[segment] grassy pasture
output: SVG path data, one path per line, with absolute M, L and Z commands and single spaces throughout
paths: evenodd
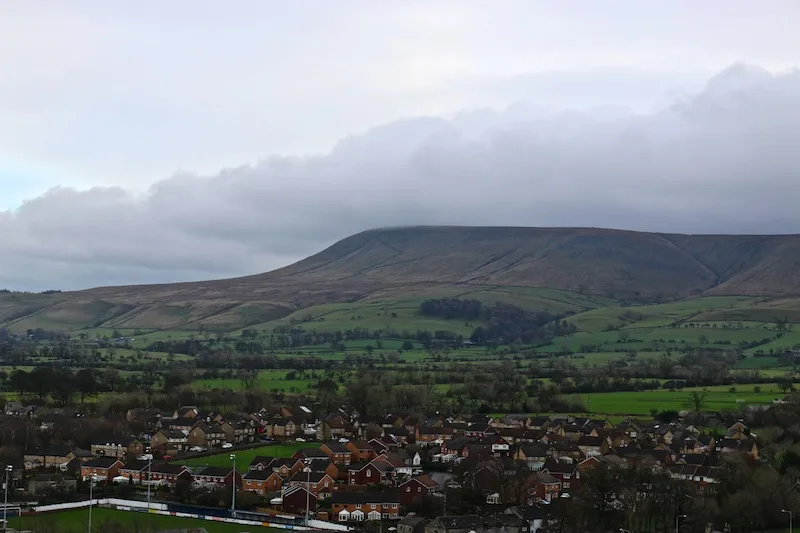
M 269 445 L 245 450 L 236 451 L 236 467 L 238 471 L 246 472 L 249 464 L 255 457 L 260 456 L 283 458 L 291 457 L 298 450 L 304 448 L 319 448 L 319 443 L 308 442 L 302 443 L 293 442 L 289 443 Z M 230 458 L 231 451 L 225 450 L 218 454 L 189 460 L 184 463 L 191 467 L 212 466 L 232 467 L 232 461 Z
M 259 389 L 266 391 L 277 390 L 286 392 L 293 388 L 297 391 L 302 392 L 308 391 L 316 380 L 310 379 L 298 379 L 286 380 L 287 371 L 283 370 L 277 370 L 275 371 L 267 370 L 259 372 L 257 384 Z M 242 390 L 242 384 L 240 380 L 235 378 L 228 378 L 224 379 L 199 379 L 194 382 L 194 385 L 201 388 L 210 389 L 218 388 L 223 389 L 230 389 L 236 391 Z
M 785 396 L 774 383 L 757 385 L 740 385 L 735 387 L 737 392 L 729 392 L 730 387 L 724 386 L 700 388 L 689 388 L 678 391 L 660 390 L 636 392 L 591 393 L 579 395 L 587 405 L 589 411 L 596 414 L 625 415 L 648 415 L 652 409 L 663 410 L 681 410 L 689 408 L 689 398 L 692 391 L 706 391 L 706 409 L 714 410 L 723 409 L 735 409 L 744 405 L 755 404 L 770 404 L 773 399 Z M 761 392 L 754 392 L 754 386 L 761 387 Z M 743 403 L 736 402 L 743 399 Z

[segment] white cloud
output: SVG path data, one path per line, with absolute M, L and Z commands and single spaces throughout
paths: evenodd
M 776 75 L 739 65 L 719 74 L 698 96 L 682 99 L 661 112 L 637 115 L 617 108 L 551 113 L 521 103 L 502 111 L 482 110 L 458 114 L 453 119 L 421 118 L 396 121 L 340 142 L 329 155 L 313 157 L 277 157 L 210 175 L 178 174 L 155 183 L 141 194 L 118 187 L 81 189 L 55 188 L 12 212 L 0 212 L 3 247 L 0 257 L 0 286 L 31 289 L 86 287 L 107 284 L 203 279 L 265 271 L 298 259 L 354 232 L 378 226 L 422 224 L 600 226 L 671 232 L 800 232 L 800 214 L 795 205 L 800 195 L 800 141 L 794 132 L 800 120 L 800 71 Z

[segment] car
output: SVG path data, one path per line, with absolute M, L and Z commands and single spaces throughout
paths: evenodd
M 173 457 L 170 455 L 164 455 L 160 458 L 163 460 L 167 461 L 172 459 Z
M 225 443 L 222 445 L 222 449 L 228 449 L 233 448 L 233 444 L 229 443 Z
M 300 442 L 302 443 L 306 442 L 306 440 L 302 438 L 296 438 L 295 440 L 296 442 Z
M 349 441 L 349 439 L 342 437 L 343 438 L 339 438 L 338 441 L 340 443 L 348 443 Z
M 151 453 L 147 453 L 137 457 L 138 460 L 142 461 L 153 460 L 154 458 L 152 454 Z
M 273 442 L 276 440 L 273 438 L 268 436 L 264 436 L 263 438 L 262 436 L 262 441 L 267 442 Z
M 194 452 L 202 452 L 207 450 L 203 447 L 199 446 L 194 446 L 190 448 L 189 451 Z

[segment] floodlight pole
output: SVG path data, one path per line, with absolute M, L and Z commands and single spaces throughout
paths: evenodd
M 235 517 L 236 490 L 237 489 L 236 484 L 236 454 L 231 452 L 230 457 L 233 463 L 232 470 L 232 496 L 231 511 L 232 517 L 236 518 Z

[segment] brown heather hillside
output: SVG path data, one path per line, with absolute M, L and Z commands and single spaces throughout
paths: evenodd
M 99 288 L 14 304 L 0 298 L 0 324 L 14 318 L 21 324 L 33 317 L 42 324 L 101 327 L 194 327 L 203 324 L 223 329 L 265 322 L 310 305 L 378 298 L 388 299 L 418 295 L 457 294 L 484 287 L 529 287 L 554 288 L 636 302 L 679 299 L 702 294 L 780 297 L 800 295 L 800 236 L 671 235 L 600 229 L 572 228 L 441 227 L 409 227 L 372 230 L 353 235 L 298 263 L 264 274 L 224 280 L 174 284 Z

